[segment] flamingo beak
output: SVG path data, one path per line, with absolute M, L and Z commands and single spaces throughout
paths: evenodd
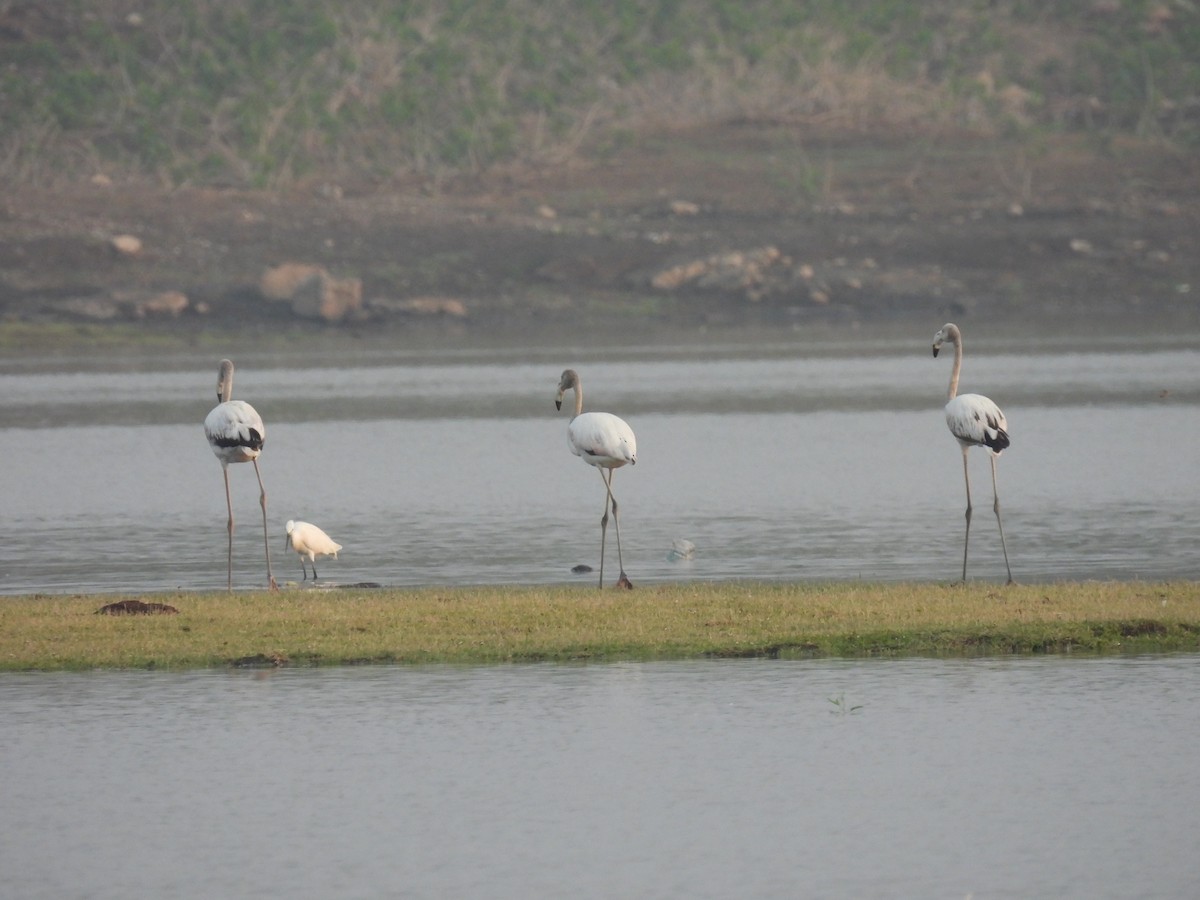
M 557 394 L 555 401 L 556 410 L 561 410 L 561 407 L 563 395 L 563 391 L 560 389 Z
M 292 536 L 290 533 L 285 536 L 285 550 L 291 546 L 292 540 Z
M 938 355 L 940 347 L 935 343 L 932 348 L 932 354 L 935 359 Z

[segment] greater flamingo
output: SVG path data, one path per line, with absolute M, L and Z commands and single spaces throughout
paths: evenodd
M 959 326 L 948 322 L 935 334 L 932 349 L 935 359 L 943 343 L 948 342 L 954 346 L 954 361 L 948 389 L 948 401 L 945 407 L 947 425 L 961 447 L 967 500 L 965 516 L 966 526 L 964 542 L 962 578 L 966 582 L 969 535 L 972 513 L 971 493 L 968 466 L 968 452 L 973 445 L 987 448 L 991 467 L 994 501 L 993 508 L 998 524 L 1009 584 L 1014 583 L 1008 559 L 996 480 L 996 459 L 1004 449 L 1010 446 L 1006 417 L 994 401 L 981 394 L 957 394 L 963 354 L 962 336 Z
M 335 542 L 321 528 L 308 522 L 289 520 L 286 524 L 286 537 L 285 548 L 290 547 L 299 554 L 302 565 L 302 580 L 306 580 L 307 574 L 304 559 L 306 555 L 312 566 L 314 583 L 318 578 L 315 566 L 315 559 L 317 555 L 331 556 L 336 559 L 343 546 Z
M 583 396 L 580 378 L 574 370 L 568 369 L 563 372 L 558 386 L 555 405 L 560 410 L 565 391 L 574 390 L 575 410 L 568 427 L 568 442 L 572 452 L 599 470 L 606 490 L 603 516 L 601 520 L 602 531 L 599 586 L 603 587 L 605 541 L 610 502 L 617 540 L 620 571 L 617 587 L 633 588 L 624 571 L 620 536 L 618 506 L 611 489 L 613 470 L 628 464 L 636 464 L 636 438 L 630 426 L 621 418 L 606 412 L 582 412 Z
M 226 358 L 219 365 L 217 387 L 218 405 L 211 410 L 204 422 L 205 433 L 210 446 L 222 465 L 228 512 L 227 530 L 228 534 L 228 572 L 227 588 L 232 591 L 232 554 L 234 523 L 228 469 L 230 463 L 252 462 L 258 479 L 263 517 L 264 538 L 269 590 L 278 590 L 271 567 L 267 526 L 267 498 L 257 461 L 265 442 L 265 427 L 259 413 L 245 401 L 231 399 L 234 370 L 234 364 Z

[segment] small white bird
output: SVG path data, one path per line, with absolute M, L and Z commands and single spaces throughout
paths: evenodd
M 218 405 L 211 410 L 203 423 L 209 445 L 222 464 L 228 512 L 227 530 L 228 534 L 228 589 L 232 591 L 232 554 L 234 523 L 228 469 L 230 463 L 253 462 L 260 489 L 260 503 L 263 513 L 264 542 L 268 576 L 269 590 L 278 590 L 271 568 L 267 522 L 267 499 L 257 461 L 265 442 L 265 425 L 255 409 L 244 401 L 231 399 L 234 370 L 234 364 L 226 358 L 219 365 L 217 388 Z
M 604 512 L 601 520 L 602 532 L 599 586 L 603 587 L 604 553 L 610 501 L 616 531 L 620 572 L 617 587 L 633 588 L 624 571 L 620 537 L 618 506 L 611 489 L 613 470 L 628 464 L 636 464 L 636 438 L 630 426 L 623 420 L 613 414 L 602 412 L 582 412 L 583 396 L 580 378 L 574 370 L 568 369 L 562 373 L 556 396 L 556 408 L 561 409 L 563 396 L 567 390 L 575 390 L 575 410 L 568 427 L 568 443 L 572 452 L 599 470 L 606 489 Z
M 954 346 L 955 355 L 948 391 L 948 402 L 945 407 L 947 426 L 962 448 L 964 474 L 967 498 L 962 578 L 966 582 L 967 556 L 972 509 L 967 455 L 971 447 L 979 446 L 989 450 L 994 498 L 993 508 L 998 523 L 1009 584 L 1013 582 L 1007 554 L 996 481 L 996 459 L 1004 449 L 1010 446 L 1006 417 L 997 404 L 987 397 L 979 394 L 957 394 L 963 354 L 962 338 L 959 326 L 948 322 L 935 334 L 932 350 L 935 359 L 943 342 L 949 342 Z
M 313 581 L 317 580 L 317 571 L 315 567 L 315 558 L 319 555 L 331 556 L 336 559 L 343 546 L 335 542 L 320 528 L 308 522 L 289 520 L 286 524 L 286 534 L 285 548 L 290 547 L 299 554 L 302 567 L 302 581 L 307 579 L 307 571 L 303 557 L 308 557 L 313 569 Z

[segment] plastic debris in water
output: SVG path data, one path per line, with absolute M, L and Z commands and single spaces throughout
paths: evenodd
M 667 558 L 670 561 L 689 560 L 693 558 L 696 548 L 694 543 L 685 539 L 673 539 L 671 549 L 668 553 Z

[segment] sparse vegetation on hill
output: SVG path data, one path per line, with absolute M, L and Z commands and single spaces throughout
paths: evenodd
M 734 119 L 793 120 L 831 129 L 973 130 L 991 134 L 1044 127 L 1142 135 L 1192 145 L 1200 134 L 1200 8 L 1182 0 L 1086 0 L 1049 4 L 1016 1 L 991 3 L 795 0 L 550 0 L 386 2 L 382 0 L 141 0 L 0 1 L 0 178 L 32 185 L 96 172 L 169 184 L 280 187 L 313 178 L 381 182 L 415 172 L 426 179 L 503 164 L 555 162 L 581 152 L 600 153 L 643 124 L 694 125 Z

